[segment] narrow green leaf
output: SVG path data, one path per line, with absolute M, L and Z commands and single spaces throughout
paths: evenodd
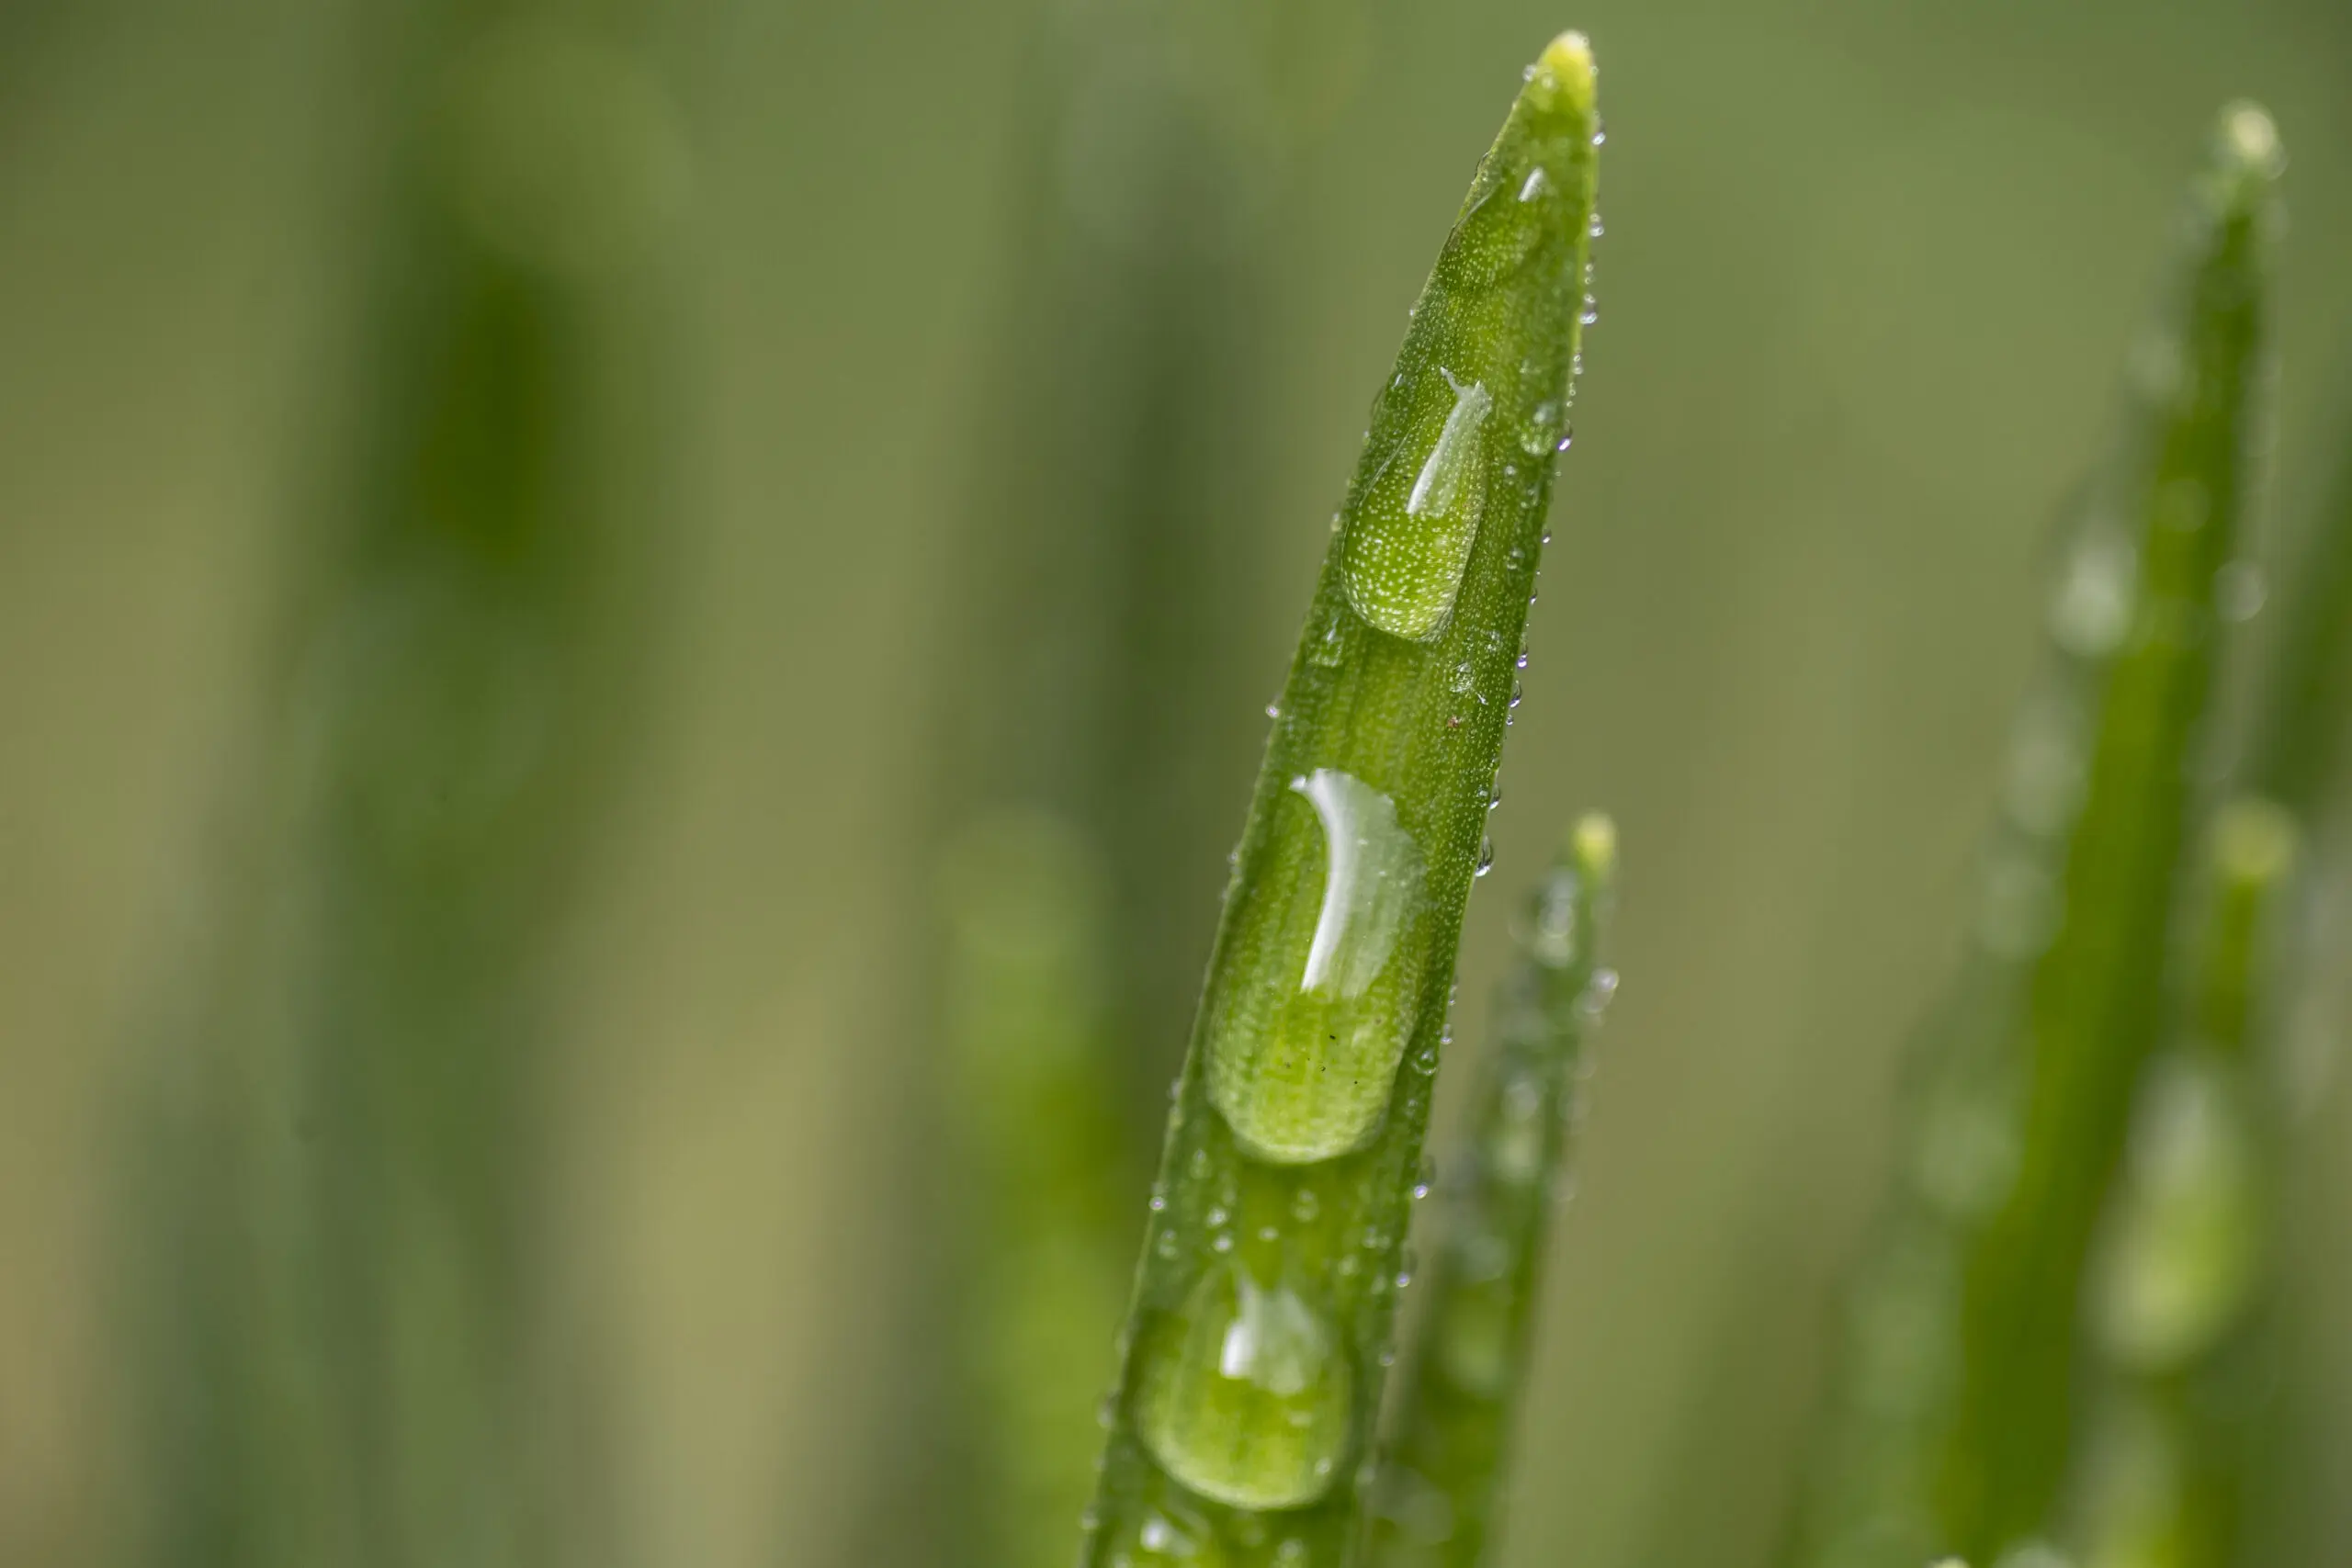
M 205 951 L 158 1076 L 160 1135 L 146 1142 L 141 1267 L 153 1269 L 150 1350 L 133 1382 L 145 1469 L 128 1555 L 157 1568 L 594 1562 L 613 1545 L 599 1481 L 573 1464 L 599 1444 L 575 1415 L 549 1416 L 565 1313 L 545 1288 L 532 1196 L 545 1175 L 548 1057 L 559 1043 L 547 975 L 628 763 L 670 461 L 665 258 L 687 157 L 680 124 L 643 51 L 599 28 L 459 2 L 404 14 L 382 60 L 393 161 L 368 211 L 378 265 L 345 386 L 321 397 L 337 414 L 316 492 L 290 534 L 300 558 L 231 810 L 234 845 L 206 892 Z
M 1124 1346 L 1102 1482 L 1087 1523 L 1087 1563 L 1340 1562 L 1356 1531 L 1363 1461 L 1382 1385 L 1403 1244 L 1459 939 L 1508 717 L 1579 334 L 1597 161 L 1592 62 L 1582 37 L 1567 33 L 1544 51 L 1479 173 L 1418 305 L 1393 377 L 1385 386 L 1283 694 L 1241 843 L 1170 1131 Z
M 1438 1220 L 1442 1228 L 1429 1274 L 1430 1297 L 1407 1359 L 1370 1534 L 1374 1568 L 1476 1568 L 1495 1531 L 1508 1450 L 1526 1376 L 1530 1336 L 1545 1239 L 1567 1162 L 1572 1122 L 1578 1112 L 1585 1041 L 1615 987 L 1614 975 L 1595 965 L 1613 900 L 1615 831 L 1608 818 L 1590 815 L 1580 821 L 1532 900 L 1521 939 L 1521 955 L 1498 1000 L 1499 1043 L 1476 1088 L 1463 1168 L 1450 1178 Z
M 2273 945 L 2300 836 L 2285 810 L 2256 796 L 2239 796 L 2219 813 L 2210 836 L 2201 918 L 2192 944 L 2198 978 L 2170 1048 L 2149 1062 L 2134 1110 L 2128 1154 L 2108 1220 L 2087 1306 L 2105 1383 L 2078 1476 L 2077 1559 L 2087 1568 L 2223 1568 L 2239 1560 L 2245 1509 L 2255 1489 L 2267 1370 L 2258 1345 L 2276 1201 L 2276 1156 L 2281 1134 L 2271 1075 L 2254 1051 L 2269 1021 L 2259 1004 L 2274 974 Z
M 2266 234 L 2280 152 L 2274 126 L 2260 109 L 2239 105 L 2222 116 L 2213 168 L 2198 195 L 2188 282 L 2171 323 L 2139 353 L 2137 393 L 2113 502 L 2139 559 L 2132 613 L 2105 682 L 2082 811 L 2066 860 L 2056 932 L 2035 972 L 2019 1043 L 2023 1073 L 2019 1148 L 2007 1193 L 1971 1244 L 1965 1265 L 1961 1406 L 1942 1483 L 1942 1511 L 1956 1549 L 1979 1557 L 2043 1527 L 2068 1443 L 2070 1382 L 2084 1255 L 2123 1140 L 2132 1086 L 2161 1025 L 2161 975 L 2203 722 L 2221 642 L 2214 583 L 2239 547 L 2262 375 Z
M 948 922 L 942 1006 L 948 1089 L 960 1111 L 952 1128 L 958 1201 L 951 1205 L 956 1265 L 955 1344 L 974 1429 L 961 1461 L 984 1473 L 961 1526 L 966 1562 L 1008 1564 L 1053 1561 L 1066 1554 L 1069 1527 L 1088 1496 L 1098 1433 L 1088 1417 L 1113 1368 L 1102 1325 L 1116 1319 L 1128 1281 L 1120 1134 L 1111 1081 L 1106 868 L 1085 836 L 1046 812 L 1004 811 L 977 820 L 952 840 L 942 881 Z
M 1132 1208 L 1150 1181 L 1167 1097 L 1198 995 L 1238 791 L 1200 786 L 1261 739 L 1252 716 L 1265 697 L 1265 650 L 1235 626 L 1276 540 L 1269 489 L 1277 206 L 1304 123 L 1344 80 L 1359 0 L 1248 0 L 1241 6 L 1080 0 L 1041 13 L 1023 79 L 1012 266 L 988 357 L 976 472 L 942 607 L 957 657 L 934 683 L 951 916 L 938 1024 L 957 1070 L 942 1077 L 928 1139 L 945 1245 L 922 1250 L 944 1277 L 919 1295 L 933 1332 L 910 1335 L 910 1354 L 953 1360 L 896 1380 L 930 1466 L 910 1478 L 907 1444 L 890 1444 L 864 1483 L 876 1500 L 922 1491 L 926 1507 L 862 1506 L 855 1555 L 1004 1568 L 1059 1561 L 1094 1483 L 1097 1406 L 1114 1369 L 1110 1336 L 1134 1273 Z M 1294 60 L 1283 40 L 1312 33 L 1326 45 Z
M 2084 1273 L 2094 1230 L 2122 1148 L 2133 1084 L 2162 1028 L 2170 920 L 2221 637 L 2215 582 L 2238 550 L 2263 370 L 2263 268 L 2279 146 L 2267 115 L 2243 105 L 2223 113 L 2211 169 L 2197 186 L 2177 298 L 2133 353 L 2122 426 L 2111 460 L 2082 502 L 2048 613 L 2048 670 L 2018 716 L 1958 986 L 1928 1041 L 1900 1196 L 1856 1284 L 1841 1382 L 1792 1556 L 1840 1568 L 1909 1568 L 1951 1554 L 1982 1564 L 2048 1529 L 2075 1423 L 2071 1402 Z
M 2322 507 L 2307 526 L 2294 558 L 2274 578 L 2278 627 L 2257 699 L 2253 732 L 2243 773 L 2246 785 L 2287 808 L 2309 828 L 2342 780 L 2347 735 L 2352 735 L 2352 446 L 2347 446 Z

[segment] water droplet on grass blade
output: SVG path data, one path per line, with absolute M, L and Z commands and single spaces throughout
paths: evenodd
M 1446 399 L 1424 391 L 1363 492 L 1341 544 L 1341 564 L 1350 604 L 1367 623 L 1382 631 L 1411 640 L 1427 641 L 1437 637 L 1450 618 L 1485 507 L 1483 429 L 1494 400 L 1481 382 L 1461 380 L 1440 366 Z M 1408 451 L 1420 454 L 1417 464 L 1396 460 Z
M 1412 949 L 1400 940 L 1419 908 L 1424 873 L 1420 849 L 1397 822 L 1392 800 L 1345 772 L 1321 768 L 1291 784 L 1313 811 L 1282 814 L 1267 866 L 1236 927 L 1252 962 L 1224 967 L 1210 996 L 1207 1065 L 1209 1096 L 1246 1147 L 1261 1157 L 1292 1164 L 1327 1158 L 1356 1146 L 1380 1124 L 1406 1036 L 1417 964 L 1399 957 Z
M 1338 1337 L 1321 1312 L 1288 1282 L 1264 1283 L 1238 1260 L 1205 1273 L 1149 1349 L 1139 1381 L 1139 1431 L 1154 1457 L 1173 1479 L 1200 1495 L 1231 1506 L 1259 1510 L 1303 1506 L 1327 1492 L 1349 1433 L 1352 1375 Z

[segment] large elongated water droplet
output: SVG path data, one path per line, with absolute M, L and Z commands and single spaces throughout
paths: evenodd
M 1349 1432 L 1353 1375 L 1342 1345 L 1328 1319 L 1289 1283 L 1262 1284 L 1238 1262 L 1214 1269 L 1196 1284 L 1180 1313 L 1150 1347 L 1139 1386 L 1140 1434 L 1161 1467 L 1179 1483 L 1204 1496 L 1238 1507 L 1262 1509 L 1297 1507 L 1320 1498 L 1337 1478 Z
M 1235 933 L 1245 960 L 1223 967 L 1212 999 L 1207 1066 L 1209 1096 L 1246 1148 L 1269 1160 L 1296 1164 L 1328 1158 L 1357 1146 L 1381 1124 L 1408 1033 L 1419 970 L 1402 937 L 1420 908 L 1424 859 L 1388 797 L 1345 772 L 1324 768 L 1292 783 L 1312 809 L 1279 813 L 1272 842 Z
M 1365 621 L 1384 632 L 1421 642 L 1436 637 L 1451 616 L 1486 502 L 1484 429 L 1494 401 L 1483 383 L 1461 381 L 1441 369 L 1453 400 L 1440 416 L 1438 400 L 1430 396 L 1400 438 L 1400 447 L 1364 489 L 1342 545 L 1342 564 L 1350 604 Z

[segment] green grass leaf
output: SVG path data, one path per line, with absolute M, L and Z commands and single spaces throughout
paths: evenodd
M 1427 1303 L 1404 1365 L 1370 1537 L 1374 1568 L 1476 1568 L 1495 1533 L 1508 1449 L 1527 1374 L 1530 1337 L 1544 1243 L 1567 1162 L 1588 1036 L 1614 989 L 1615 976 L 1595 965 L 1614 896 L 1615 831 L 1608 818 L 1590 815 L 1580 821 L 1529 904 L 1519 960 L 1498 999 L 1499 1043 L 1477 1082 L 1461 1168 L 1448 1178 L 1438 1219 L 1442 1228 L 1429 1270 Z
M 1544 51 L 1484 163 L 1418 304 L 1392 378 L 1385 384 L 1283 694 L 1245 829 L 1163 1157 L 1128 1324 L 1102 1477 L 1087 1533 L 1086 1562 L 1339 1562 L 1355 1533 L 1369 1435 L 1379 1400 L 1403 1244 L 1468 890 L 1477 870 L 1577 351 L 1595 184 L 1597 127 L 1589 50 L 1571 33 Z
M 2276 1021 L 2265 1006 L 2300 835 L 2287 811 L 2256 796 L 2238 796 L 2219 811 L 2208 838 L 2199 917 L 2190 947 L 2195 977 L 2168 1048 L 2147 1065 L 2133 1111 L 2129 1149 L 2095 1265 L 2087 1314 L 2100 1363 L 2100 1394 L 2077 1470 L 2072 1543 L 2084 1568 L 2131 1568 L 2157 1562 L 2174 1568 L 2222 1568 L 2240 1559 L 2246 1508 L 2257 1492 L 2271 1371 L 2262 1351 L 2282 1135 L 2274 1073 L 2256 1049 Z
M 1842 1387 L 1792 1555 L 1807 1563 L 1909 1568 L 1950 1553 L 1981 1564 L 2048 1529 L 2075 1426 L 2072 1400 L 2086 1255 L 2123 1147 L 2134 1085 L 2164 1027 L 2169 942 L 2222 635 L 2215 582 L 2238 552 L 2264 376 L 2264 266 L 2280 149 L 2267 116 L 2244 105 L 2223 113 L 2211 167 L 2196 187 L 2177 297 L 2132 353 L 2122 427 L 2110 462 L 2083 501 L 2048 613 L 2049 671 L 2019 716 L 1959 985 L 1929 1045 L 1900 1199 L 1856 1287 Z
M 2070 1379 L 2084 1254 L 2121 1147 L 2133 1081 L 2160 1029 L 2164 960 L 2221 635 L 2214 583 L 2238 550 L 2262 380 L 2267 206 L 2281 157 L 2274 127 L 2260 110 L 2241 105 L 2223 115 L 2212 168 L 2199 192 L 2187 287 L 2171 320 L 2141 348 L 2134 402 L 2111 504 L 2137 560 L 2132 613 L 2105 678 L 2083 803 L 2064 866 L 2056 932 L 2035 969 L 2020 1041 L 2022 1111 L 2017 1163 L 2003 1197 L 1973 1241 L 1965 1261 L 1961 1405 L 1941 1484 L 1941 1508 L 1955 1548 L 1979 1558 L 2042 1527 L 2068 1442 Z
M 155 1095 L 160 1133 L 143 1145 L 138 1266 L 158 1274 L 137 1296 L 153 1351 L 133 1378 L 143 1466 L 128 1556 L 162 1568 L 593 1562 L 613 1550 L 589 1431 L 551 1432 L 552 1328 L 563 1319 L 539 1266 L 534 1194 L 548 1151 L 549 1059 L 560 1039 L 548 976 L 628 762 L 672 464 L 667 256 L 687 157 L 682 127 L 645 54 L 596 28 L 464 6 L 405 20 L 381 65 L 393 152 L 369 215 L 380 255 L 345 387 L 322 398 L 345 417 L 293 539 L 300 557 L 233 802 L 234 846 L 208 892 L 205 952 Z

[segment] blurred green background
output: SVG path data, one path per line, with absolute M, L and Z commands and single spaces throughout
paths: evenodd
M 1264 1 L 1272 115 L 1239 108 L 1213 181 L 1242 216 L 1177 219 L 1240 346 L 1181 364 L 1182 431 L 1146 405 L 1132 437 L 1218 530 L 1184 569 L 1146 560 L 1119 581 L 1152 627 L 1139 682 L 1083 699 L 1135 716 L 1149 776 L 1098 784 L 1082 807 L 1120 852 L 1144 951 L 1122 956 L 1137 1084 L 1173 1066 L 1262 730 L 1374 387 L 1521 63 L 1564 25 L 1594 38 L 1608 126 L 1594 327 L 1487 884 L 1470 907 L 1457 1035 L 1476 1043 L 1514 903 L 1574 811 L 1606 807 L 1625 845 L 1613 1009 L 1577 1201 L 1559 1230 L 1506 1561 L 1595 1568 L 1763 1562 L 1787 1503 L 1832 1324 L 1833 1284 L 1878 1201 L 1898 1053 L 1945 974 L 2007 717 L 2031 658 L 2048 519 L 2092 455 L 2211 112 L 2236 95 L 2266 102 L 2289 143 L 2273 526 L 2311 503 L 2343 439 L 2337 389 L 2352 303 L 2352 12 L 2314 0 L 1942 6 L 1805 2 Z M 1022 496 L 1095 527 L 1069 488 L 1003 472 L 1007 451 L 1053 454 L 1107 356 L 1084 311 L 1035 302 L 1060 203 L 1092 199 L 1103 113 L 1061 112 L 1071 14 L 1038 1 L 692 4 L 663 9 L 649 49 L 695 161 L 675 238 L 675 474 L 664 497 L 639 755 L 562 925 L 536 1250 L 596 1353 L 624 1556 L 706 1566 L 957 1559 L 908 1523 L 944 1279 L 932 1204 L 937 840 L 989 786 L 965 692 L 1011 616 L 977 611 Z M 152 1068 L 152 1016 L 208 903 L 202 847 L 251 734 L 334 389 L 366 377 L 349 324 L 371 270 L 364 196 L 391 99 L 362 0 L 38 0 L 0 11 L 0 1562 L 102 1561 L 133 1485 L 106 1252 L 125 1087 Z M 2317 1323 L 2352 1315 L 2352 1098 L 2331 1085 L 2301 1131 L 2292 1285 Z M 2337 1559 L 2352 1538 L 2352 1345 L 2305 1368 L 2332 1430 L 2312 1522 Z

